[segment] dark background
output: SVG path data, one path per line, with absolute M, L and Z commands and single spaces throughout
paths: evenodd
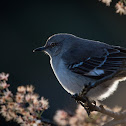
M 46 98 L 49 99 L 50 107 L 47 111 L 45 111 L 43 117 L 51 119 L 57 109 L 74 110 L 76 106 L 75 102 L 70 96 L 61 86 L 58 82 L 53 73 L 49 63 L 49 57 L 42 53 L 33 53 L 32 50 L 37 47 L 44 45 L 44 44 L 48 37 L 56 33 L 70 33 L 80 37 L 90 39 L 102 41 L 109 44 L 118 45 L 126 47 L 126 16 L 121 16 L 115 13 L 115 3 L 118 1 L 114 1 L 110 7 L 108 7 L 104 4 L 96 0 L 82 0 L 64 1 L 60 0 L 54 1 L 45 0 L 37 1 L 39 0 L 33 1 L 14 0 L 6 1 L 7 0 L 0 2 L 0 65 L 0 72 L 5 72 L 10 74 L 9 81 L 11 85 L 10 89 L 15 93 L 17 86 L 22 85 L 33 84 L 36 89 L 35 91 Z M 110 97 L 103 102 L 107 104 L 111 107 L 116 105 L 125 106 L 126 104 L 125 98 L 126 92 L 126 85 L 124 81 L 124 84 L 120 84 L 118 90 Z

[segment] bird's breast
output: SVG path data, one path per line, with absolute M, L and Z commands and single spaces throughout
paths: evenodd
M 60 62 L 54 62 L 56 61 L 51 59 L 50 61 L 52 69 L 53 69 L 55 75 L 60 83 L 67 92 L 71 94 L 79 93 L 83 88 L 85 83 L 87 83 L 87 82 L 86 78 L 79 76 L 76 74 L 70 71 L 66 66 L 63 60 L 58 61 Z

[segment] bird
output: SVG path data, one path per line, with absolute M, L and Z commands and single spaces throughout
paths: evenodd
M 86 94 L 86 97 L 90 99 L 91 100 L 103 100 L 110 96 L 117 89 L 119 82 L 124 81 L 126 80 L 126 48 L 125 48 L 118 46 L 110 45 L 102 42 L 91 40 L 81 38 L 71 34 L 65 33 L 57 33 L 59 34 L 55 34 L 48 38 L 45 45 L 41 47 L 39 47 L 33 50 L 33 52 L 45 52 L 50 58 L 50 63 L 53 71 L 55 75 L 59 82 L 66 91 L 72 95 L 77 94 L 78 94 L 83 90 L 81 89 L 85 89 L 87 85 L 91 84 L 95 84 L 97 81 L 101 82 L 89 90 Z M 103 81 L 98 81 L 100 80 L 104 80 Z M 121 72 L 117 72 L 119 70 Z

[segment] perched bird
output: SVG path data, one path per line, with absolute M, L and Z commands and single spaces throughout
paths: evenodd
M 118 46 L 114 46 L 106 44 L 101 42 L 90 40 L 80 38 L 75 36 L 71 34 L 61 33 L 49 37 L 46 43 L 43 47 L 36 48 L 33 52 L 39 51 L 43 51 L 49 55 L 50 57 L 50 63 L 53 70 L 59 82 L 67 92 L 73 95 L 81 92 L 83 88 L 90 83 L 94 83 L 98 81 L 103 79 L 105 81 L 103 81 L 99 84 L 87 92 L 86 97 L 93 100 L 102 100 L 106 98 L 112 94 L 117 88 L 119 82 L 122 81 L 126 80 L 126 62 L 125 64 L 126 56 L 126 49 Z M 119 70 L 120 68 L 120 72 L 117 74 L 108 79 L 107 77 L 111 76 L 114 73 Z

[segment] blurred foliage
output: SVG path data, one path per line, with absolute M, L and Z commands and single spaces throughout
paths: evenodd
M 10 91 L 8 87 L 10 86 L 7 82 L 9 74 L 1 73 L 0 76 L 0 114 L 8 121 L 12 120 L 16 122 L 22 126 L 30 126 L 49 125 L 44 122 L 41 121 L 42 115 L 45 110 L 48 109 L 49 105 L 48 104 L 48 100 L 44 99 L 44 97 L 41 97 L 41 99 L 39 99 L 39 95 L 34 93 L 34 87 L 31 85 L 23 86 L 19 86 L 17 89 L 16 95 L 15 95 Z
M 54 117 L 54 121 L 58 124 L 56 125 L 65 126 L 101 126 L 105 124 L 111 120 L 113 119 L 111 117 L 101 113 L 95 111 L 91 113 L 90 117 L 89 117 L 84 109 L 81 105 L 78 105 L 78 106 L 74 113 L 72 112 L 67 112 L 63 110 L 57 110 L 57 111 Z M 119 107 L 114 107 L 112 110 L 115 112 L 120 112 L 121 110 L 121 108 Z
M 126 0 L 121 0 L 117 2 L 115 6 L 116 10 L 116 13 L 119 13 L 121 16 L 122 14 L 126 15 Z M 106 4 L 106 6 L 110 6 L 110 3 L 113 1 L 111 0 L 99 0 Z

